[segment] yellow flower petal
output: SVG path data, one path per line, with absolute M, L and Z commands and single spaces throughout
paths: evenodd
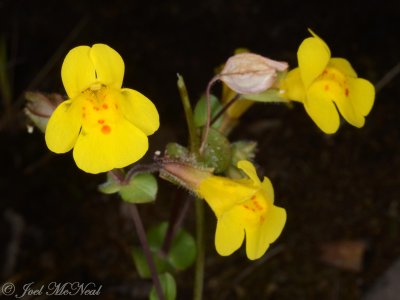
M 91 59 L 89 54 L 91 49 L 89 46 L 78 46 L 69 51 L 64 60 L 61 71 L 62 80 L 66 91 L 69 98 L 73 98 L 86 89 L 90 87 L 96 80 L 96 72 L 95 67 Z
M 249 259 L 254 260 L 259 258 L 264 255 L 270 244 L 274 242 L 278 238 L 282 231 L 286 221 L 286 211 L 279 207 L 272 206 L 268 211 L 263 222 L 257 227 L 245 227 L 246 237 L 246 253 Z
M 93 130 L 85 131 L 83 128 L 75 145 L 73 154 L 75 162 L 79 168 L 86 172 L 95 174 L 108 171 L 115 168 L 122 168 L 139 160 L 146 152 L 148 148 L 148 140 L 145 134 L 125 119 L 121 118 L 120 120 L 101 130 Z
M 304 40 L 301 44 L 297 52 L 298 62 L 301 74 L 302 79 L 306 90 L 310 85 L 317 77 L 321 75 L 323 71 L 326 67 L 330 58 L 330 52 L 329 48 L 324 41 L 317 37 L 311 37 Z
M 96 75 L 97 81 L 105 85 L 111 86 L 118 89 L 121 88 L 123 80 L 124 74 L 124 63 L 122 57 L 115 50 L 108 46 L 104 44 L 96 44 L 92 46 L 90 53 L 90 57 L 92 61 L 96 71 Z
M 242 183 L 238 183 L 230 179 L 222 177 L 216 176 L 212 176 L 201 181 L 197 191 L 201 197 L 205 199 L 218 218 L 225 212 L 231 209 L 232 207 L 249 199 L 257 192 L 257 189 L 250 185 L 246 185 Z
M 275 242 L 276 240 L 281 234 L 286 222 L 287 217 L 286 210 L 280 207 L 275 206 L 271 206 L 270 210 L 267 213 L 267 214 L 263 227 L 262 232 L 263 230 L 263 235 L 268 242 L 271 243 Z
M 67 152 L 72 149 L 78 136 L 81 126 L 80 110 L 79 99 L 75 99 L 74 102 L 72 100 L 68 100 L 61 103 L 55 110 L 52 114 L 47 125 L 45 133 L 45 138 L 47 146 L 50 150 L 56 153 L 63 153 Z
M 354 108 L 350 98 L 348 97 L 344 97 L 346 98 L 338 98 L 335 102 L 338 109 L 340 113 L 347 122 L 354 126 L 359 128 L 363 127 L 365 122 L 365 118 L 359 113 Z
M 266 241 L 264 236 L 263 235 L 262 228 L 258 227 L 254 227 L 256 228 L 246 228 L 246 252 L 247 256 L 250 260 L 254 260 L 259 258 L 264 255 L 266 251 L 269 247 L 270 243 Z
M 357 75 L 355 71 L 347 60 L 343 58 L 331 58 L 329 61 L 328 66 L 336 69 L 346 76 L 349 77 L 357 77 Z
M 312 85 L 308 91 L 308 95 L 307 100 L 304 105 L 305 109 L 312 119 L 321 130 L 328 134 L 336 132 L 339 127 L 340 121 L 339 115 L 335 106 L 332 100 L 338 97 L 338 90 L 337 83 L 332 81 L 320 80 Z M 326 91 L 325 87 L 327 83 L 329 85 L 330 91 Z
M 360 78 L 354 79 L 348 78 L 349 90 L 349 97 L 351 101 L 356 112 L 364 116 L 368 115 L 374 103 L 375 93 L 375 89 L 373 85 L 368 81 Z
M 264 179 L 262 183 L 261 184 L 262 188 L 261 190 L 264 194 L 267 199 L 271 201 L 272 204 L 274 201 L 274 190 L 271 182 L 268 177 L 264 177 Z
M 237 167 L 243 171 L 256 185 L 259 185 L 261 183 L 254 166 L 251 162 L 244 160 L 242 160 L 237 163 Z
M 215 244 L 217 252 L 222 256 L 226 256 L 231 254 L 239 248 L 243 242 L 244 238 L 244 227 L 240 224 L 240 220 L 237 220 L 232 214 L 228 212 L 222 216 L 218 219 L 215 237 Z
M 159 127 L 159 115 L 157 110 L 154 104 L 150 100 L 140 93 L 134 90 L 125 88 L 127 89 L 122 89 L 121 110 L 125 118 L 141 130 L 147 135 L 153 134 Z
M 283 96 L 290 100 L 304 102 L 306 98 L 306 93 L 303 82 L 301 78 L 301 73 L 299 68 L 295 68 L 287 73 L 286 77 L 283 79 L 283 83 L 281 87 L 280 87 L 283 91 L 284 92 Z

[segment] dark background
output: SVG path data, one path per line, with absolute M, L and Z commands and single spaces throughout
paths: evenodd
M 7 118 L 1 102 L 0 153 L 0 280 L 22 284 L 30 282 L 40 284 L 48 282 L 85 281 L 104 285 L 100 299 L 145 299 L 150 282 L 138 279 L 130 254 L 132 246 L 138 244 L 132 221 L 117 197 L 107 197 L 97 193 L 97 185 L 105 180 L 104 175 L 88 175 L 77 169 L 70 154 L 56 156 L 48 152 L 40 131 L 28 135 L 22 110 L 24 103 L 23 93 L 27 90 L 64 93 L 60 75 L 62 60 L 69 49 L 82 44 L 105 43 L 117 50 L 124 59 L 126 68 L 124 85 L 138 90 L 154 101 L 160 112 L 161 128 L 150 140 L 151 148 L 146 158 L 150 160 L 154 150 L 163 150 L 167 142 L 186 142 L 183 112 L 176 87 L 176 72 L 184 76 L 193 102 L 202 94 L 216 67 L 222 63 L 239 47 L 247 47 L 252 51 L 274 59 L 288 61 L 292 67 L 296 66 L 296 51 L 301 41 L 309 35 L 306 28 L 311 28 L 327 42 L 334 56 L 347 58 L 361 77 L 377 84 L 399 61 L 399 28 L 400 8 L 397 1 L 254 1 L 250 0 L 232 1 L 213 0 L 199 1 L 34 1 L 0 1 L 0 33 L 6 44 L 8 59 L 7 67 L 13 95 L 13 109 Z M 242 249 L 228 258 L 219 257 L 215 252 L 213 242 L 215 219 L 208 209 L 205 293 L 208 299 L 361 299 L 375 281 L 400 253 L 399 238 L 400 221 L 399 214 L 400 177 L 399 76 L 388 82 L 377 94 L 375 105 L 361 130 L 344 123 L 336 135 L 326 136 L 314 125 L 301 106 L 256 105 L 245 115 L 240 127 L 234 131 L 231 139 L 253 139 L 259 142 L 256 160 L 261 172 L 269 177 L 274 185 L 277 205 L 287 208 L 288 220 L 284 232 L 268 253 L 266 259 L 254 263 L 246 259 Z M 358 271 L 351 271 L 321 261 L 321 246 L 342 240 L 361 241 L 367 245 L 362 266 Z M 155 203 L 139 207 L 146 226 L 168 219 L 172 201 L 178 196 L 174 187 L 160 179 L 160 195 Z M 190 299 L 192 270 L 177 274 L 179 299 Z M 192 208 L 184 222 L 184 227 L 193 232 L 194 215 Z

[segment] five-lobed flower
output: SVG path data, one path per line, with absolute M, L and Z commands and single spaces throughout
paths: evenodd
M 282 231 L 286 221 L 286 211 L 282 208 L 278 207 L 274 205 L 274 193 L 272 185 L 269 179 L 265 177 L 261 183 L 258 177 L 255 168 L 249 161 L 242 160 L 238 162 L 237 167 L 243 171 L 248 177 L 244 179 L 230 179 L 225 177 L 215 176 L 209 176 L 201 180 L 196 191 L 207 202 L 214 212 L 217 218 L 217 225 L 215 237 L 215 243 L 217 252 L 222 256 L 226 256 L 231 254 L 238 249 L 246 237 L 246 253 L 248 258 L 252 260 L 260 258 L 266 251 L 271 243 L 272 243 L 278 238 Z
M 112 48 L 104 44 L 96 44 L 91 47 L 87 46 L 79 46 L 71 50 L 66 56 L 62 66 L 61 74 L 63 83 L 69 99 L 60 104 L 51 116 L 46 129 L 45 137 L 48 148 L 55 153 L 64 153 L 70 151 L 73 147 L 73 157 L 78 167 L 86 172 L 95 174 L 108 171 L 115 168 L 122 168 L 139 160 L 148 151 L 148 140 L 147 136 L 152 134 L 159 128 L 159 116 L 156 108 L 150 100 L 137 91 L 127 88 L 121 88 L 124 74 L 124 62 L 120 55 Z
M 329 134 L 334 133 L 339 129 L 340 121 L 338 110 L 347 122 L 354 126 L 359 128 L 363 126 L 365 122 L 365 118 L 372 108 L 375 96 L 375 90 L 373 85 L 365 79 L 359 78 L 349 62 L 345 59 L 341 58 L 331 58 L 330 49 L 322 39 L 310 31 L 313 36 L 305 39 L 300 46 L 297 53 L 298 61 L 299 66 L 288 73 L 281 85 L 283 96 L 291 100 L 302 102 L 307 112 L 320 129 Z

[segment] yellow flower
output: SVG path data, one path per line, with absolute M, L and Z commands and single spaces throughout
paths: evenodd
M 285 96 L 289 99 L 302 102 L 307 112 L 320 129 L 328 134 L 336 132 L 339 127 L 340 121 L 338 110 L 347 122 L 354 126 L 361 128 L 365 122 L 365 116 L 367 116 L 373 106 L 375 94 L 374 86 L 367 80 L 359 78 L 348 61 L 342 58 L 331 58 L 330 50 L 326 43 L 316 35 L 310 31 L 313 36 L 305 39 L 301 44 L 297 53 L 299 67 L 294 69 L 288 73 L 281 86 Z
M 159 116 L 157 110 L 152 102 L 139 92 L 126 88 L 121 88 L 124 74 L 124 63 L 121 57 L 115 50 L 104 44 L 96 44 L 91 47 L 87 46 L 80 46 L 73 49 L 66 56 L 62 66 L 61 74 L 63 83 L 69 99 L 60 104 L 51 116 L 46 129 L 45 137 L 48 148 L 55 153 L 64 153 L 70 151 L 73 147 L 73 157 L 78 167 L 86 172 L 94 174 L 124 167 L 139 160 L 148 150 L 148 140 L 147 136 L 152 134 L 159 128 Z
M 244 171 L 248 178 L 244 179 L 235 180 L 217 176 L 210 176 L 202 180 L 197 189 L 198 194 L 205 199 L 214 212 L 218 220 L 217 225 L 215 239 L 216 250 L 220 255 L 225 256 L 230 255 L 240 247 L 246 235 L 246 251 L 248 258 L 252 260 L 260 258 L 266 251 L 271 243 L 275 241 L 281 233 L 286 221 L 286 211 L 282 208 L 274 206 L 274 193 L 272 185 L 269 179 L 265 177 L 262 183 L 258 177 L 255 168 L 249 161 L 238 161 L 238 168 Z

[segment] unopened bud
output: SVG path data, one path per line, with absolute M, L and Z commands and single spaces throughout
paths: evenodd
M 37 128 L 39 128 L 44 133 L 49 119 L 53 112 L 60 103 L 64 100 L 62 96 L 58 94 L 52 94 L 46 95 L 42 93 L 38 92 L 26 92 L 25 97 L 27 101 L 24 111 L 25 113 Z
M 288 68 L 288 64 L 284 62 L 275 61 L 254 53 L 241 53 L 233 56 L 228 59 L 222 71 L 219 75 L 219 79 L 225 83 L 230 88 L 237 93 L 242 94 L 258 94 L 272 87 L 276 80 L 278 71 L 283 72 Z

